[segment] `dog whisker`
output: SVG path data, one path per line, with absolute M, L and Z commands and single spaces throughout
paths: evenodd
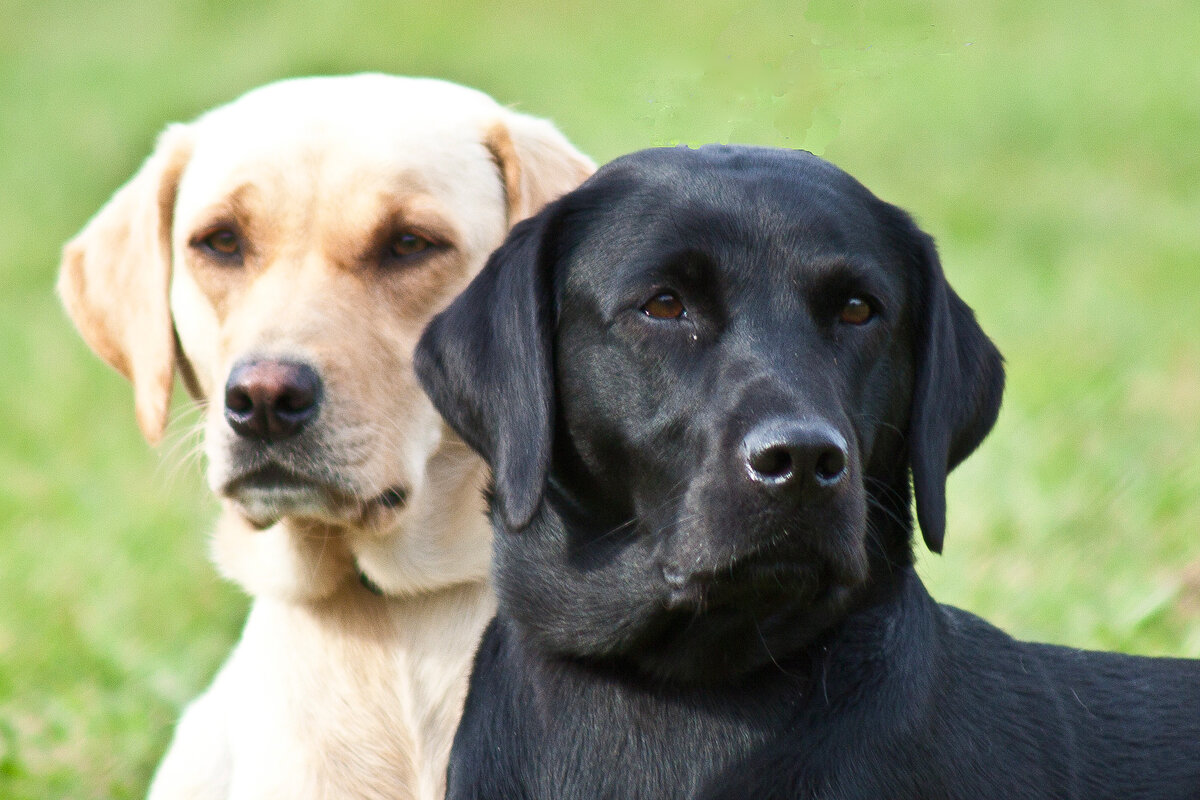
M 769 660 L 780 673 L 791 678 L 796 678 L 801 677 L 784 668 L 778 661 L 772 652 L 771 648 L 762 631 L 761 626 L 757 619 L 753 619 L 753 624 L 757 635 Z
M 164 456 L 159 462 L 159 469 L 166 469 L 164 481 L 167 485 L 175 484 L 184 470 L 200 464 L 204 453 L 203 424 L 204 407 L 200 402 L 183 410 L 170 421 L 164 438 L 165 444 Z
M 868 495 L 866 500 L 869 507 L 877 510 L 902 529 L 908 525 L 908 521 L 893 508 L 875 498 Z
M 885 481 L 876 477 L 869 475 L 864 475 L 862 479 L 864 483 L 871 492 L 880 492 L 894 501 L 898 503 L 905 503 L 906 499 L 900 491 Z
M 594 546 L 638 524 L 638 519 L 634 517 L 621 523 L 605 532 L 589 540 L 588 546 Z M 674 496 L 669 496 L 641 516 L 653 516 L 656 512 L 660 511 L 668 505 L 675 502 L 686 494 L 686 490 Z M 654 535 L 662 535 L 668 526 L 682 526 L 697 516 L 695 514 L 689 516 L 670 521 L 655 531 Z M 676 489 L 683 485 L 684 481 L 680 480 L 672 489 Z
M 887 429 L 903 437 L 906 433 L 901 427 L 891 422 L 884 420 L 876 415 L 865 412 L 857 412 L 850 415 L 855 421 L 864 422 Z

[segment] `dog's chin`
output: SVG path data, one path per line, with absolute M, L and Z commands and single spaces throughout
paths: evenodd
M 292 487 L 280 487 L 271 489 L 254 489 L 228 493 L 228 497 L 241 516 L 256 529 L 266 529 L 286 518 L 330 524 L 345 521 L 348 517 L 341 505 L 332 503 L 324 493 Z
M 241 475 L 225 483 L 220 493 L 229 500 L 240 515 L 253 527 L 261 530 L 272 526 L 285 519 L 307 524 L 318 524 L 342 527 L 369 528 L 383 527 L 402 510 L 407 499 L 407 492 L 402 486 L 393 486 L 381 492 L 360 492 L 350 485 L 325 482 L 272 466 Z
M 785 662 L 842 618 L 858 585 L 817 566 L 763 565 L 736 566 L 721 576 L 709 573 L 691 576 L 685 583 L 671 582 L 664 591 L 662 608 L 646 617 L 644 627 L 621 656 L 651 678 L 691 684 L 729 683 L 764 668 L 788 671 Z
M 757 530 L 743 523 L 740 527 L 745 537 L 741 542 L 718 532 L 740 530 L 736 519 L 724 519 L 704 532 L 676 530 L 677 545 L 659 549 L 661 580 L 658 584 L 659 607 L 647 613 L 642 632 L 626 651 L 642 671 L 658 678 L 694 683 L 729 681 L 761 668 L 780 669 L 780 664 L 841 620 L 869 577 L 865 516 L 859 503 L 850 502 L 825 519 L 774 520 Z M 688 541 L 705 542 L 704 548 L 688 547 Z

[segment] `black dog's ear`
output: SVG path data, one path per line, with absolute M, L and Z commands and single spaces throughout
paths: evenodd
M 491 466 L 495 505 L 507 527 L 515 531 L 528 525 L 542 497 L 549 461 L 554 418 L 551 342 L 553 324 L 550 276 L 542 263 L 547 234 L 558 204 L 553 204 L 535 216 L 518 224 L 463 293 L 429 323 L 417 346 L 414 358 L 415 373 L 434 405 L 450 425 Z
M 914 254 L 918 260 L 923 286 L 915 308 L 915 378 L 909 425 L 909 451 L 918 521 L 929 550 L 941 553 L 946 521 L 945 483 L 948 473 L 971 453 L 993 427 L 999 411 L 1004 383 L 1003 358 L 978 324 L 970 307 L 947 285 L 932 238 L 910 225 Z

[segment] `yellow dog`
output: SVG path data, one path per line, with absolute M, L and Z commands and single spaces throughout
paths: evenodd
M 207 692 L 188 707 L 150 791 L 153 798 L 441 798 L 448 750 L 459 717 L 473 649 L 494 605 L 486 577 L 491 541 L 480 492 L 488 477 L 482 463 L 443 423 L 416 383 L 411 367 L 412 349 L 426 322 L 465 286 L 513 224 L 583 180 L 594 168 L 550 123 L 507 110 L 482 93 L 438 80 L 359 75 L 289 80 L 260 88 L 191 122 L 166 128 L 148 161 L 66 248 L 58 287 L 67 309 L 89 346 L 133 383 L 138 424 L 152 443 L 164 433 L 175 373 L 203 408 L 208 483 L 224 505 L 212 548 L 217 566 L 255 598 L 241 640 Z

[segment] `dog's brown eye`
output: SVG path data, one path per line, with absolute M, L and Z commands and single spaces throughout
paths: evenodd
M 201 239 L 201 244 L 209 250 L 218 255 L 225 256 L 235 256 L 240 254 L 241 248 L 239 238 L 235 232 L 227 228 L 219 228 L 209 233 Z
M 671 293 L 665 292 L 657 295 L 643 305 L 641 310 L 648 316 L 659 319 L 681 319 L 686 313 L 686 309 L 678 297 Z
M 867 301 L 859 297 L 852 297 L 845 304 L 841 310 L 839 316 L 840 321 L 847 324 L 856 325 L 861 325 L 869 321 L 873 315 L 873 309 Z
M 395 258 L 404 258 L 412 256 L 424 251 L 432 246 L 431 242 L 418 234 L 406 232 L 393 239 L 388 248 L 388 255 Z

